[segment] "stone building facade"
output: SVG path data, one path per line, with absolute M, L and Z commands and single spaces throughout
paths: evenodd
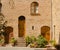
M 60 32 L 60 2 L 59 4 L 60 0 L 52 0 L 52 13 L 53 25 L 52 24 L 53 30 L 53 35 L 54 33 L 55 32 L 55 37 L 57 43 L 60 43 L 59 38 L 60 34 L 59 36 Z M 55 30 L 54 32 L 54 24 L 55 26 Z
M 52 12 L 51 12 L 51 0 L 1 0 L 1 3 L 2 3 L 2 11 L 1 12 L 4 14 L 6 22 L 7 21 L 7 26 L 10 26 L 13 27 L 13 33 L 15 38 L 18 38 L 19 37 L 19 30 L 21 30 L 21 32 L 20 33 L 23 32 L 23 36 L 25 37 L 26 36 L 28 35 L 31 36 L 33 35 L 37 37 L 38 35 L 40 35 L 41 33 L 44 33 L 44 30 L 48 30 L 47 32 L 51 35 L 49 35 L 50 39 L 53 39 L 53 34 L 52 34 L 53 31 L 52 31 L 52 16 L 51 15 Z M 32 10 L 31 10 L 31 7 L 32 7 L 31 5 L 34 3 L 37 3 L 39 5 L 37 6 L 37 10 L 36 11 L 37 11 L 37 14 L 31 14 L 31 12 Z M 21 22 L 21 18 L 23 21 L 22 23 L 25 23 L 21 25 L 21 24 L 18 23 Z M 19 27 L 22 26 L 22 28 L 23 30 L 21 30 Z M 45 27 L 43 28 L 43 27 Z M 19 25 L 20 25 L 20 26 Z M 42 31 L 43 30 L 43 31 Z M 23 31 L 24 31 L 24 32 Z

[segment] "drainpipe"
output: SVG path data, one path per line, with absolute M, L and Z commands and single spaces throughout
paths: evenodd
M 56 26 L 54 24 L 54 41 L 55 39 L 55 28 Z

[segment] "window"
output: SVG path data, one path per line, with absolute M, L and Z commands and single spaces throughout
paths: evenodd
M 32 2 L 31 7 L 31 14 L 38 14 L 38 3 L 36 2 Z

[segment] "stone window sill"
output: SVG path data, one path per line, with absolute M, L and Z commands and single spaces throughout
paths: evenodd
M 38 13 L 36 14 L 30 14 L 33 16 L 40 16 L 40 14 Z

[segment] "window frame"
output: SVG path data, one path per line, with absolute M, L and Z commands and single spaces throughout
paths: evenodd
M 30 9 L 31 15 L 40 15 L 39 12 L 38 8 L 39 10 L 38 6 L 39 6 L 38 2 L 32 2 L 31 5 L 31 11 Z

